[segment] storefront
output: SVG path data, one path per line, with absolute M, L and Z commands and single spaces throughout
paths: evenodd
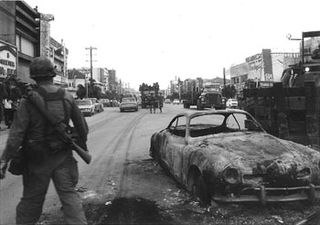
M 0 41 L 0 80 L 3 80 L 8 77 L 17 75 L 17 51 L 15 46 L 9 44 L 2 41 Z

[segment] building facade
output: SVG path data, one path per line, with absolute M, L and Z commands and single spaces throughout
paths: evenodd
M 49 22 L 53 20 L 53 15 L 39 13 L 37 9 L 33 9 L 25 1 L 0 1 L 0 79 L 4 79 L 9 76 L 16 76 L 21 81 L 27 83 L 34 83 L 34 81 L 29 78 L 29 66 L 33 58 L 39 56 L 46 56 L 53 62 L 57 71 L 57 75 L 54 79 L 54 83 L 67 86 L 67 76 L 66 72 L 68 51 L 65 47 L 63 43 L 59 43 L 50 37 L 50 24 Z
M 67 86 L 68 82 L 67 67 L 68 63 L 68 50 L 62 40 L 61 39 L 61 43 L 60 43 L 51 37 L 50 38 L 50 53 L 48 57 L 53 63 L 55 67 L 57 75 L 54 78 L 54 83 L 63 86 Z
M 0 1 L 0 62 L 0 78 L 3 79 L 9 76 L 17 76 L 17 78 L 23 82 L 34 82 L 29 77 L 29 64 L 34 57 L 39 56 L 40 51 L 39 46 L 39 21 L 40 13 L 38 13 L 36 9 L 31 8 L 28 4 L 23 1 Z
M 116 71 L 112 69 L 110 70 L 108 70 L 108 90 L 111 92 L 115 92 L 117 91 L 118 83 L 116 77 Z
M 283 71 L 291 65 L 298 63 L 300 60 L 300 53 L 286 52 L 277 52 L 273 53 L 270 49 L 263 49 L 262 52 L 246 58 L 244 63 L 239 64 L 231 66 L 227 73 L 230 74 L 231 84 L 235 86 L 238 94 L 242 91 L 244 87 L 247 80 L 252 80 L 257 83 L 261 81 L 266 82 L 280 82 Z
M 7 76 L 16 75 L 17 67 L 17 51 L 15 43 L 16 42 L 15 35 L 16 31 L 15 30 L 15 20 L 16 8 L 14 2 L 2 1 L 0 4 L 0 80 L 4 80 Z

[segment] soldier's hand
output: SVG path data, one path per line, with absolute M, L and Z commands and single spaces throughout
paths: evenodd
M 5 177 L 5 175 L 8 164 L 6 161 L 1 160 L 0 163 L 0 179 L 4 179 Z

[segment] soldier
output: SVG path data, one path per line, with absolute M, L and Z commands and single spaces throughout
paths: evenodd
M 16 209 L 16 224 L 36 224 L 41 214 L 46 193 L 51 179 L 59 196 L 66 224 L 87 224 L 80 197 L 76 192 L 75 187 L 78 181 L 78 172 L 77 163 L 72 154 L 72 151 L 68 145 L 62 142 L 54 128 L 46 120 L 27 98 L 23 98 L 17 110 L 9 135 L 5 149 L 0 159 L 0 179 L 4 178 L 7 163 L 11 160 L 22 144 L 24 147 L 24 154 L 27 162 L 23 172 L 23 195 Z M 64 123 L 68 124 L 71 119 L 76 130 L 84 142 L 87 140 L 88 128 L 87 124 L 71 95 L 53 84 L 53 78 L 56 74 L 53 66 L 50 60 L 44 57 L 36 57 L 30 65 L 30 77 L 36 81 L 38 88 L 31 94 L 40 102 L 46 105 L 47 109 Z
M 164 98 L 162 95 L 161 91 L 159 94 L 158 100 L 160 113 L 161 112 L 162 113 L 163 104 Z
M 156 105 L 157 103 L 156 98 L 152 92 L 149 100 L 150 108 L 150 113 L 156 113 Z

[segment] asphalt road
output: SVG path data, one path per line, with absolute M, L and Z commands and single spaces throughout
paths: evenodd
M 179 225 L 190 224 L 213 224 L 217 225 L 228 224 L 293 224 L 316 210 L 320 208 L 319 202 L 313 205 L 303 203 L 277 204 L 263 206 L 255 204 L 221 204 L 214 203 L 208 208 L 203 208 L 158 165 L 149 156 L 150 137 L 153 133 L 166 127 L 175 114 L 185 111 L 182 105 L 165 105 L 162 113 L 151 114 L 147 109 L 141 109 L 137 112 L 120 112 L 118 108 L 105 108 L 104 112 L 86 118 L 90 130 L 88 142 L 88 146 L 93 158 L 91 164 L 87 165 L 77 156 L 80 175 L 77 190 L 82 199 L 89 225 L 108 224 L 175 224 Z M 7 173 L 6 179 L 0 181 L 0 224 L 15 224 L 15 208 L 22 194 L 22 179 Z M 39 225 L 54 224 L 63 224 L 60 203 L 51 183 L 46 199 L 42 216 Z M 7 131 L 0 131 L 0 153 L 2 152 L 7 136 Z
M 116 197 L 125 197 L 138 196 L 149 199 L 158 200 L 164 197 L 157 194 L 160 188 L 160 193 L 172 184 L 167 185 L 161 180 L 143 176 L 143 171 L 131 171 L 132 165 L 144 164 L 153 166 L 149 156 L 149 150 L 150 138 L 153 133 L 166 127 L 174 115 L 184 110 L 182 105 L 166 105 L 162 113 L 150 114 L 149 110 L 140 108 L 138 112 L 126 112 L 120 113 L 119 108 L 105 108 L 104 112 L 95 115 L 91 117 L 86 117 L 89 127 L 88 147 L 93 159 L 90 165 L 85 164 L 80 158 L 76 156 L 78 163 L 80 174 L 78 188 L 81 195 L 85 201 L 94 199 L 100 202 L 108 201 Z M 7 173 L 6 179 L 0 181 L 0 224 L 13 224 L 15 216 L 15 208 L 22 194 L 22 178 Z M 45 219 L 50 221 L 51 216 L 55 220 L 55 215 L 60 213 L 60 204 L 52 184 L 51 183 L 44 206 L 44 211 Z M 0 150 L 2 153 L 7 137 L 8 131 L 1 131 L 0 136 Z M 167 182 L 172 182 L 169 177 Z

